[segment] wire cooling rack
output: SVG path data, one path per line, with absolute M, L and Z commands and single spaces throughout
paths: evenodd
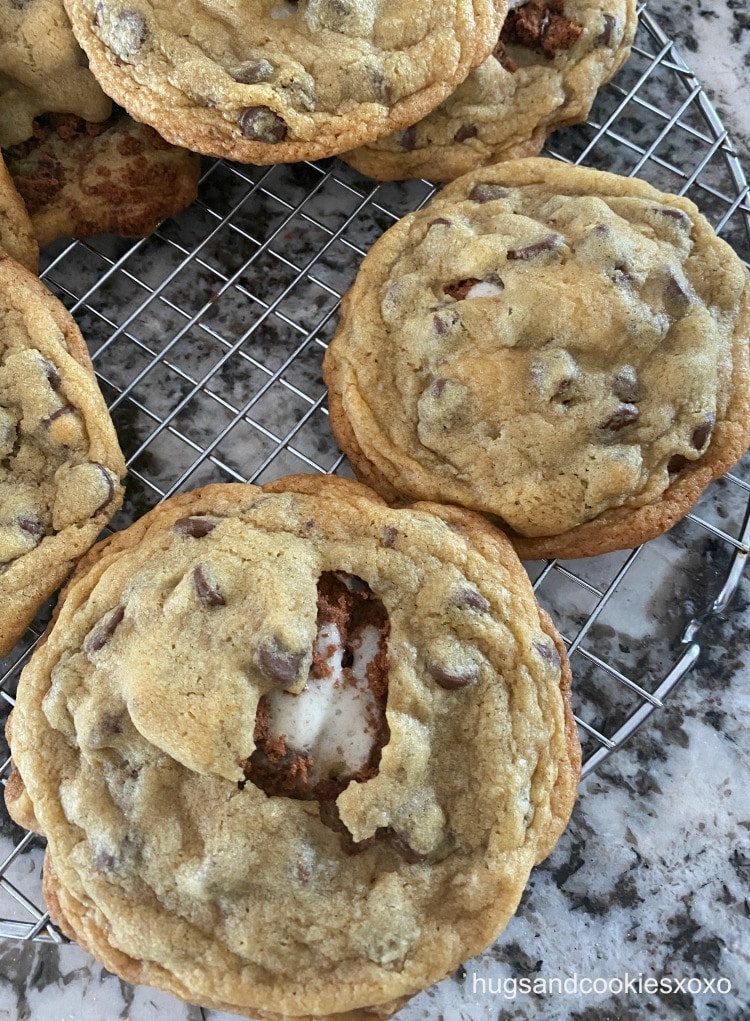
M 128 461 L 129 477 L 125 506 L 111 525 L 120 529 L 167 496 L 213 481 L 264 481 L 291 472 L 350 472 L 331 438 L 320 371 L 323 352 L 334 328 L 338 303 L 370 244 L 398 218 L 427 201 L 436 189 L 419 181 L 377 186 L 334 159 L 320 163 L 258 168 L 217 161 L 207 165 L 196 204 L 136 244 L 109 236 L 50 248 L 42 277 L 80 321 Z M 569 648 L 575 680 L 574 706 L 584 749 L 584 774 L 594 769 L 660 707 L 700 654 L 700 631 L 707 618 L 724 611 L 735 591 L 750 544 L 750 458 L 712 485 L 691 514 L 668 534 L 638 549 L 588 560 L 527 564 L 539 601 L 550 611 Z M 662 189 L 690 196 L 746 262 L 750 259 L 750 203 L 747 183 L 725 130 L 697 80 L 656 23 L 643 11 L 632 57 L 613 83 L 601 90 L 588 123 L 553 135 L 546 155 L 642 178 Z M 0 937 L 61 942 L 43 906 L 40 878 L 43 841 L 11 824 L 0 807 Z M 11 656 L 0 662 L 0 721 L 12 706 L 19 673 L 46 624 L 43 612 Z M 4 784 L 11 765 L 2 744 L 0 778 Z

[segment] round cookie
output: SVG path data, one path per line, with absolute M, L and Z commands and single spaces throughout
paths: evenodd
M 494 51 L 444 103 L 415 125 L 345 154 L 341 158 L 359 171 L 379 180 L 421 178 L 436 182 L 453 180 L 462 174 L 494 162 L 539 154 L 549 133 L 587 118 L 598 88 L 610 79 L 627 60 L 637 25 L 636 0 L 530 0 L 526 4 L 513 3 Z
M 177 6 L 166 0 L 65 0 L 74 30 L 105 90 L 137 119 L 153 125 L 167 140 L 202 153 L 258 164 L 316 159 L 343 151 L 411 124 L 439 104 L 491 52 L 508 6 L 504 0 L 246 0 L 241 4 L 186 1 Z
M 5 147 L 23 141 L 32 135 L 34 117 L 51 112 L 73 113 L 90 121 L 104 120 L 110 115 L 111 103 L 86 65 L 85 56 L 76 42 L 61 0 L 0 0 L 0 146 Z
M 97 385 L 86 346 L 72 317 L 40 281 L 7 256 L 0 254 L 0 292 L 4 309 L 0 325 L 0 656 L 10 651 L 44 600 L 62 583 L 78 558 L 88 549 L 121 504 L 124 463 L 106 406 Z
M 34 274 L 38 269 L 39 251 L 32 224 L 23 200 L 15 186 L 1 155 L 0 156 L 0 248 Z
M 427 207 L 395 224 L 371 249 L 343 303 L 341 321 L 324 363 L 333 431 L 360 476 L 388 499 L 440 499 L 480 510 L 502 523 L 522 557 L 578 557 L 634 546 L 665 531 L 688 511 L 711 480 L 721 475 L 742 455 L 750 440 L 750 287 L 742 263 L 688 200 L 659 192 L 643 182 L 539 158 L 495 165 L 466 176 L 445 188 Z
M 40 244 L 45 246 L 60 237 L 84 238 L 106 232 L 128 237 L 146 237 L 163 220 L 190 205 L 196 199 L 201 169 L 199 156 L 167 143 L 151 128 L 134 121 L 121 110 L 104 122 L 92 123 L 70 114 L 51 114 L 34 120 L 34 137 L 5 150 L 8 170 L 26 205 L 34 232 Z
M 330 477 L 295 476 L 264 486 L 216 485 L 171 499 L 85 556 L 59 602 L 55 620 L 22 676 L 8 736 L 18 773 L 7 804 L 48 838 L 45 880 L 50 910 L 66 931 L 124 979 L 157 985 L 189 1001 L 260 1017 L 383 1017 L 492 941 L 515 909 L 532 866 L 550 853 L 572 810 L 581 754 L 569 704 L 570 670 L 561 641 L 535 600 L 525 573 L 505 538 L 477 514 L 435 504 L 393 509 L 360 484 Z

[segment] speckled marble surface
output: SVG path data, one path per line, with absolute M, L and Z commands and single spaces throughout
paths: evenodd
M 702 650 L 696 667 L 628 744 L 584 780 L 571 825 L 550 859 L 535 871 L 516 916 L 494 946 L 443 983 L 423 993 L 398 1015 L 400 1021 L 477 1021 L 496 1018 L 595 1021 L 638 1021 L 642 1018 L 718 1020 L 750 1017 L 750 639 L 750 579 L 745 576 L 728 611 L 711 617 L 697 636 Z M 149 430 L 147 413 L 164 414 L 189 392 L 195 361 L 220 363 L 226 341 L 248 313 L 228 294 L 216 303 L 210 332 L 191 331 L 169 349 L 168 372 L 151 381 L 138 413 L 121 403 L 114 413 L 129 455 L 137 454 L 125 520 L 154 502 L 154 486 L 186 488 L 209 478 L 264 474 L 274 443 L 242 419 L 217 444 L 215 461 L 192 473 L 189 445 L 215 442 L 219 405 L 191 403 L 190 422 L 175 418 L 180 432 L 165 433 L 137 453 Z M 649 546 L 589 633 L 588 647 L 652 691 L 679 655 L 679 636 L 686 619 L 706 608 L 728 566 L 727 546 L 690 521 Z M 229 1016 L 186 1006 L 155 990 L 131 987 L 106 972 L 79 947 L 0 942 L 0 1021 L 201 1021 L 229 1021 Z M 274 462 L 273 470 L 303 470 L 306 456 L 325 468 L 335 462 L 336 452 L 321 430 L 306 430 L 305 416 L 317 414 L 288 387 L 321 397 L 318 338 L 326 338 L 332 298 L 323 287 L 281 305 L 289 321 L 271 337 L 260 329 L 213 378 L 228 407 L 240 406 L 256 375 L 299 352 L 289 369 L 283 412 L 268 392 L 254 399 L 252 419 L 271 424 L 274 436 L 296 428 L 294 447 Z M 750 161 L 750 86 L 750 18 L 745 1 L 678 3 L 656 0 L 648 5 L 710 93 L 746 167 Z M 131 384 L 182 325 L 181 317 L 137 311 L 125 282 L 114 279 L 105 299 L 79 314 L 107 389 Z M 577 710 L 591 726 L 617 725 L 633 707 L 623 690 L 604 687 L 587 663 L 574 663 L 579 690 Z M 572 636 L 591 610 L 586 590 L 557 574 L 539 589 L 565 632 Z M 233 273 L 232 250 L 219 239 L 204 248 L 204 260 L 190 280 L 191 297 L 164 292 L 184 309 L 212 299 L 218 272 Z M 702 518 L 738 535 L 745 503 L 736 490 L 720 483 L 698 508 Z M 42 852 L 35 848 L 14 866 L 13 883 L 35 898 Z M 580 577 L 604 590 L 624 564 L 623 555 L 582 566 Z M 349 260 L 331 248 L 316 277 L 340 289 L 353 271 Z M 243 224 L 249 233 L 274 229 L 280 214 L 269 202 Z M 236 453 L 247 445 L 228 442 L 239 427 L 256 437 L 257 458 L 249 465 Z M 151 266 L 150 287 L 167 276 L 163 250 L 138 264 Z M 304 261 L 305 247 L 297 231 L 283 234 L 283 252 Z M 75 265 L 81 288 L 103 267 L 88 255 Z M 0 859 L 20 834 L 3 819 L 0 825 Z M 190 231 L 199 227 L 197 216 L 173 230 L 176 243 L 191 245 Z M 235 201 L 222 177 L 211 206 Z M 391 208 L 420 199 L 418 192 L 393 192 Z M 316 211 L 320 222 L 349 214 L 342 208 Z M 367 224 L 358 224 L 357 244 L 368 243 Z M 736 473 L 750 483 L 750 457 Z M 110 340 L 113 324 L 126 325 L 115 344 Z M 648 170 L 662 185 L 663 166 Z M 290 174 L 287 191 L 300 182 Z M 373 234 L 383 228 L 373 216 Z

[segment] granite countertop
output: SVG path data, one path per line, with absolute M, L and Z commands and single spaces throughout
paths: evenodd
M 750 725 L 750 579 L 745 575 L 728 610 L 710 618 L 698 634 L 701 652 L 696 666 L 631 740 L 583 781 L 571 824 L 550 859 L 534 871 L 517 914 L 495 945 L 442 983 L 419 995 L 398 1015 L 399 1021 L 476 1021 L 499 1018 L 592 1021 L 637 1021 L 642 1018 L 718 1021 L 750 1017 L 750 758 L 747 736 Z M 230 1021 L 230 1016 L 181 1004 L 170 996 L 146 987 L 132 987 L 109 974 L 78 946 L 0 941 L 0 1021 L 115 1021 Z M 648 6 L 712 97 L 742 161 L 750 168 L 750 104 L 739 99 L 750 96 L 750 14 L 743 3 L 652 1 Z M 696 573 L 696 559 L 715 555 L 694 547 L 689 530 L 678 531 L 660 547 L 658 561 L 665 575 Z M 701 582 L 676 588 L 699 611 L 713 595 Z M 631 630 L 635 646 L 649 644 L 649 623 L 637 624 L 635 610 Z M 642 672 L 649 674 L 648 653 L 638 650 Z M 750 482 L 750 457 L 737 472 Z M 669 613 L 660 624 L 669 630 Z

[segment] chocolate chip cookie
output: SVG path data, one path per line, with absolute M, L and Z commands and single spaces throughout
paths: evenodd
M 186 1 L 177 6 L 168 0 L 64 0 L 76 34 L 105 90 L 135 117 L 152 125 L 169 141 L 203 153 L 261 164 L 319 158 L 337 153 L 412 124 L 440 103 L 492 50 L 506 12 L 506 0 L 304 0 L 249 0 L 243 3 Z
M 22 198 L 14 183 L 0 154 L 0 250 L 3 250 L 33 273 L 37 273 L 38 267 L 39 251 L 32 224 Z
M 72 113 L 91 121 L 105 120 L 110 114 L 111 104 L 87 66 L 85 55 L 76 42 L 61 0 L 0 0 L 0 146 L 4 147 L 23 141 L 32 135 L 34 118 L 50 111 Z
M 343 304 L 340 326 L 324 361 L 333 430 L 359 475 L 389 499 L 440 499 L 480 510 L 503 523 L 524 557 L 585 556 L 635 545 L 663 532 L 688 511 L 708 483 L 723 473 L 741 456 L 750 441 L 750 287 L 741 261 L 688 200 L 659 192 L 645 183 L 541 158 L 501 163 L 458 179 L 422 210 L 401 220 L 372 248 Z
M 0 321 L 0 656 L 10 651 L 43 601 L 61 584 L 78 558 L 90 547 L 121 502 L 124 465 L 110 417 L 95 380 L 86 345 L 73 319 L 39 280 L 7 256 L 0 254 L 0 293 L 4 312 Z
M 515 909 L 530 869 L 550 852 L 572 809 L 581 755 L 569 707 L 569 669 L 563 647 L 506 539 L 477 514 L 427 503 L 396 511 L 358 483 L 327 477 L 295 476 L 264 486 L 216 485 L 170 499 L 127 530 L 94 548 L 81 563 L 59 603 L 55 622 L 22 677 L 8 735 L 18 773 L 7 800 L 12 813 L 48 838 L 44 884 L 53 918 L 126 980 L 155 984 L 189 1001 L 259 1017 L 383 1017 L 492 941 Z
M 106 231 L 129 237 L 143 237 L 151 233 L 160 221 L 179 212 L 196 199 L 201 157 L 166 142 L 152 128 L 138 123 L 120 111 L 104 122 L 90 122 L 69 114 L 52 114 L 35 119 L 33 138 L 5 150 L 6 161 L 14 183 L 25 203 L 38 241 L 42 246 L 60 237 L 86 238 Z
M 342 155 L 343 160 L 362 172 L 381 181 L 416 177 L 438 182 L 452 180 L 466 172 L 497 161 L 539 154 L 550 132 L 586 119 L 598 88 L 617 72 L 628 56 L 637 25 L 636 0 L 531 0 L 512 5 L 492 55 L 442 104 L 415 125 Z

